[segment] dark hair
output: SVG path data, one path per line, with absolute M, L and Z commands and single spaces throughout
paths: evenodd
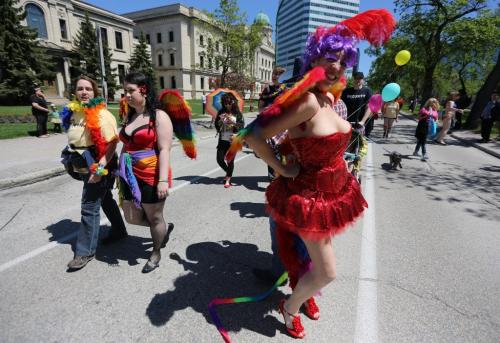
M 225 104 L 230 103 L 231 103 L 231 113 L 234 114 L 241 114 L 241 112 L 238 105 L 238 101 L 235 96 L 231 93 L 226 93 L 221 97 L 222 109 L 218 112 L 223 112 L 225 109 Z
M 151 80 L 143 74 L 139 72 L 134 72 L 132 71 L 125 76 L 124 83 L 133 84 L 137 85 L 139 87 L 145 87 L 146 89 L 145 99 L 146 99 L 145 109 L 150 116 L 151 120 L 155 123 L 156 115 L 156 110 L 160 107 L 154 90 L 152 84 Z M 136 110 L 131 106 L 129 106 L 127 117 L 134 114 Z
M 99 96 L 100 94 L 97 82 L 91 78 L 85 75 L 81 75 L 76 79 L 75 84 L 75 93 L 76 91 L 76 86 L 79 80 L 85 80 L 91 83 L 92 88 L 94 93 L 94 98 Z

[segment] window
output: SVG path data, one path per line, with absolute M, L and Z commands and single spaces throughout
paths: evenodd
M 157 43 L 162 43 L 162 37 L 161 33 L 157 33 Z
M 36 5 L 32 4 L 28 4 L 25 9 L 27 14 L 27 23 L 30 28 L 36 29 L 38 38 L 43 38 L 47 39 L 48 38 L 45 19 L 44 14 L 40 7 Z
M 163 59 L 162 54 L 158 54 L 158 66 L 161 66 L 159 67 L 163 66 Z
M 219 41 L 216 41 L 215 48 L 216 51 L 219 52 Z
M 122 33 L 117 31 L 115 31 L 115 37 L 116 49 L 123 50 L 123 46 Z
M 150 39 L 150 35 L 148 34 L 146 34 L 146 42 L 149 44 L 151 44 Z
M 219 70 L 220 67 L 219 60 L 216 58 L 215 64 L 216 70 Z
M 209 57 L 208 60 L 208 68 L 211 69 L 213 68 L 212 58 Z
M 172 53 L 170 55 L 170 65 L 173 66 L 175 65 L 175 55 L 176 54 Z
M 204 68 L 204 56 L 200 56 L 200 68 Z
M 169 31 L 169 42 L 174 42 L 174 31 Z
M 102 27 L 100 29 L 101 39 L 103 43 L 103 45 L 108 45 L 108 42 L 107 29 Z
M 200 79 L 200 87 L 203 91 L 205 88 L 205 79 L 206 78 L 202 77 Z
M 160 84 L 160 88 L 163 89 L 165 88 L 165 81 L 163 76 L 162 75 L 159 79 Z
M 204 46 L 204 36 L 202 35 L 200 35 L 200 46 Z
M 212 46 L 212 39 L 210 38 L 208 38 L 208 48 L 211 48 Z
M 66 22 L 65 20 L 61 19 L 59 19 L 60 29 L 61 38 L 64 39 L 68 39 L 67 29 Z
M 172 89 L 176 89 L 177 88 L 176 85 L 176 80 L 175 76 L 172 76 L 171 79 L 171 87 Z
M 124 83 L 125 73 L 125 65 L 121 64 L 118 64 L 118 69 L 119 83 L 122 84 Z

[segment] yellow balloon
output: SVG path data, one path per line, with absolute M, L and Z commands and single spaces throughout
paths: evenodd
M 400 66 L 404 65 L 408 63 L 411 57 L 411 53 L 407 50 L 400 50 L 395 57 L 395 61 L 398 66 Z

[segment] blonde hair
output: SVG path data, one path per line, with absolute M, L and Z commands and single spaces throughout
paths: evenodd
M 439 102 L 436 98 L 429 98 L 425 103 L 423 107 L 425 108 L 429 108 L 432 104 L 435 104 L 435 109 L 438 110 L 439 110 L 440 107 Z

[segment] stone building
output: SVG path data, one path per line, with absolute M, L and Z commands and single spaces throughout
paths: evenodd
M 19 5 L 26 9 L 27 15 L 24 24 L 30 27 L 37 29 L 40 45 L 46 49 L 48 54 L 54 56 L 56 63 L 56 78 L 54 82 L 48 81 L 44 82 L 45 93 L 51 102 L 64 102 L 69 97 L 70 81 L 70 55 L 76 36 L 80 29 L 80 24 L 84 19 L 86 11 L 95 26 L 99 27 L 103 38 L 108 42 L 108 46 L 112 55 L 111 67 L 116 68 L 120 85 L 128 67 L 128 62 L 132 53 L 134 44 L 133 32 L 134 22 L 127 18 L 84 2 L 73 0 L 20 0 Z M 119 90 L 115 93 L 115 97 L 119 98 L 121 91 Z
M 212 44 L 216 52 L 225 49 L 224 42 L 211 31 L 206 29 L 207 21 L 206 15 L 200 10 L 177 3 L 170 5 L 127 13 L 123 15 L 135 22 L 135 35 L 138 36 L 142 30 L 151 46 L 151 52 L 158 84 L 162 88 L 176 88 L 187 99 L 200 98 L 202 94 L 210 91 L 210 80 L 220 75 L 220 67 L 207 56 L 207 45 Z M 274 58 L 274 46 L 272 42 L 272 28 L 266 15 L 262 14 L 255 20 L 263 20 L 267 23 L 264 34 L 263 43 L 255 53 L 255 62 L 250 71 L 256 79 L 255 92 L 259 92 L 263 84 L 270 81 Z

